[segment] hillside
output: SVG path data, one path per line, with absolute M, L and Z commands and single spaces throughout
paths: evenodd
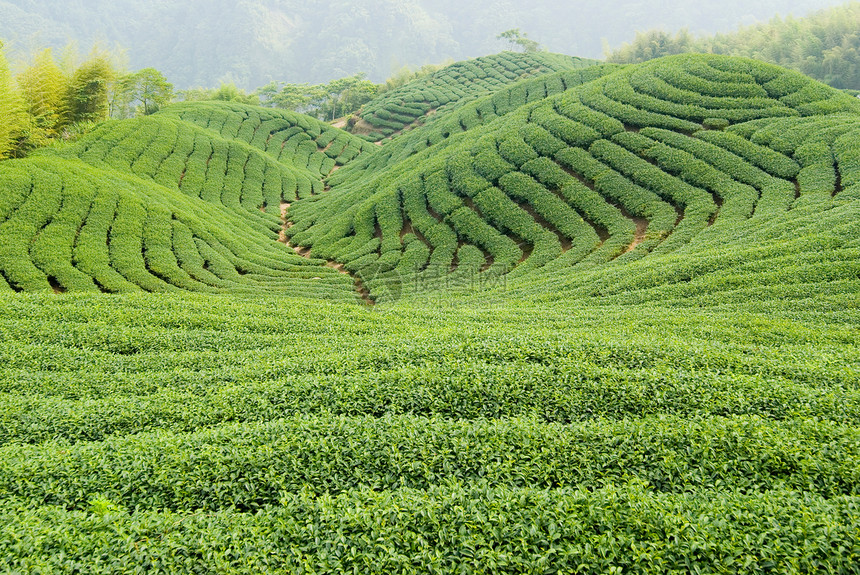
M 694 276 L 729 273 L 724 269 L 761 258 L 758 244 L 734 245 L 740 229 L 752 235 L 782 219 L 793 230 L 802 218 L 820 219 L 822 209 L 851 210 L 858 193 L 854 171 L 860 101 L 786 70 L 756 62 L 704 56 L 678 56 L 622 69 L 597 69 L 594 80 L 527 104 L 527 89 L 535 88 L 545 97 L 541 83 L 529 82 L 515 95 L 518 106 L 488 114 L 484 124 L 476 111 L 492 106 L 492 99 L 451 114 L 471 123 L 449 131 L 443 118 L 410 132 L 410 141 L 435 143 L 380 170 L 376 153 L 330 178 L 333 190 L 315 202 L 295 205 L 289 211 L 295 224 L 287 232 L 294 244 L 310 247 L 312 255 L 337 261 L 364 279 L 371 290 L 402 292 L 404 283 L 449 282 L 458 275 L 484 282 L 505 274 L 507 289 L 544 291 L 548 281 L 568 294 L 599 294 L 623 278 L 624 291 L 693 280 L 691 269 L 703 266 Z M 712 258 L 712 250 L 719 245 L 734 252 L 732 260 Z M 857 232 L 846 212 L 840 212 L 848 225 L 840 242 Z M 852 278 L 854 251 L 842 252 Z
M 860 558 L 860 100 L 784 68 L 752 60 L 715 55 L 680 55 L 633 65 L 560 66 L 500 82 L 496 67 L 460 62 L 452 69 L 483 72 L 459 79 L 433 114 L 414 84 L 368 104 L 368 117 L 413 97 L 415 117 L 377 143 L 300 114 L 223 102 L 173 104 L 148 117 L 103 123 L 83 138 L 0 164 L 0 556 L 7 571 L 26 573 L 371 573 L 854 573 Z
M 173 106 L 161 114 L 133 120 L 108 122 L 75 144 L 26 159 L 1 163 L 3 183 L 0 264 L 0 290 L 53 291 L 220 291 L 254 293 L 312 293 L 329 298 L 354 298 L 353 280 L 321 261 L 302 257 L 277 241 L 283 229 L 282 210 L 295 200 L 323 192 L 322 177 L 367 150 L 371 145 L 309 117 L 266 109 L 215 103 Z
M 845 237 L 854 232 L 848 216 L 858 195 L 854 170 L 860 101 L 783 69 L 751 61 L 709 56 L 679 56 L 625 68 L 599 66 L 548 73 L 522 81 L 485 98 L 471 97 L 491 81 L 477 77 L 426 121 L 379 148 L 319 121 L 288 112 L 224 103 L 180 103 L 150 117 L 107 123 L 79 142 L 24 160 L 1 164 L 10 191 L 5 199 L 0 272 L 5 289 L 72 291 L 172 290 L 275 289 L 298 295 L 322 289 L 333 297 L 354 282 L 374 300 L 400 296 L 414 286 L 504 280 L 506 289 L 524 294 L 551 283 L 572 296 L 647 290 L 693 281 L 690 268 L 703 267 L 695 276 L 724 275 L 761 255 L 747 243 L 763 228 L 784 219 L 787 232 L 800 226 L 813 236 L 803 217 L 819 217 L 823 208 L 846 219 Z M 125 247 L 89 245 L 118 227 L 139 237 Z M 388 93 L 365 107 L 374 115 L 396 100 Z M 735 254 L 722 265 L 713 253 L 718 246 Z M 130 219 L 117 205 L 133 205 L 140 215 Z M 473 68 L 495 79 L 496 67 Z M 420 93 L 408 84 L 397 98 Z M 109 195 L 100 194 L 103 178 L 111 182 Z M 838 251 L 850 266 L 853 251 Z M 745 244 L 734 244 L 741 229 Z M 213 215 L 195 217 L 200 208 Z
M 354 134 L 363 131 L 375 141 L 387 136 L 397 135 L 436 114 L 444 115 L 447 111 L 498 91 L 506 86 L 531 77 L 539 77 L 551 72 L 580 69 L 596 65 L 597 61 L 539 52 L 522 54 L 504 53 L 449 65 L 427 77 L 414 80 L 399 88 L 384 93 L 363 107 L 358 115 L 359 121 L 350 129 Z

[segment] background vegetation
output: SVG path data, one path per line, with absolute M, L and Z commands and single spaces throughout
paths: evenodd
M 376 84 L 406 65 L 413 67 L 492 54 L 508 47 L 506 42 L 496 39 L 501 31 L 518 28 L 549 51 L 589 58 L 601 58 L 604 42 L 613 47 L 631 39 L 636 31 L 662 27 L 670 33 L 685 27 L 697 34 L 733 31 L 739 24 L 765 21 L 777 14 L 801 16 L 841 0 L 769 0 L 758 2 L 730 0 L 718 4 L 691 0 L 607 2 L 560 2 L 556 0 L 536 0 L 523 5 L 505 0 L 366 0 L 354 1 L 242 0 L 238 2 L 196 0 L 180 3 L 166 1 L 96 0 L 64 3 L 61 14 L 54 3 L 43 0 L 0 0 L 0 35 L 24 54 L 45 47 L 61 48 L 73 39 L 86 48 L 98 41 L 111 50 L 118 45 L 128 50 L 128 67 L 133 70 L 154 66 L 179 88 L 216 87 L 223 82 L 249 91 L 273 82 L 318 84 L 364 72 Z
M 697 38 L 686 29 L 674 34 L 658 30 L 637 34 L 635 40 L 610 54 L 607 61 L 621 63 L 633 63 L 667 55 L 689 52 L 700 52 L 741 56 L 772 62 L 801 72 L 837 88 L 860 90 L 860 3 L 853 2 L 842 6 L 820 11 L 805 18 L 775 18 L 769 22 L 747 27 L 737 32 Z

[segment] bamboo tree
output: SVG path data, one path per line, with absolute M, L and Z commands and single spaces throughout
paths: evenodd
M 69 84 L 69 80 L 56 63 L 50 49 L 46 49 L 36 56 L 32 65 L 23 71 L 17 78 L 18 85 L 37 128 L 47 137 L 55 137 L 63 126 L 68 122 L 69 114 L 67 96 Z
M 71 120 L 73 122 L 97 122 L 107 118 L 109 111 L 109 91 L 116 75 L 114 67 L 108 55 L 104 53 L 96 52 L 74 72 L 70 81 L 67 96 Z
M 20 138 L 28 131 L 30 121 L 22 98 L 14 86 L 6 58 L 2 50 L 2 43 L 0 43 L 0 159 L 4 159 L 15 155 Z

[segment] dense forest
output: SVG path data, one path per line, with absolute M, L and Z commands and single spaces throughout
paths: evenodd
M 637 63 L 662 56 L 690 52 L 699 52 L 741 56 L 768 61 L 797 70 L 837 88 L 860 90 L 860 3 L 853 2 L 846 5 L 820 11 L 805 18 L 775 18 L 767 23 L 746 27 L 735 33 L 696 38 L 687 30 L 672 34 L 658 30 L 638 34 L 633 42 L 624 46 L 610 55 L 609 60 L 618 63 Z
M 0 36 L 15 53 L 27 54 L 44 47 L 59 49 L 74 39 L 84 50 L 97 41 L 108 49 L 126 48 L 130 69 L 156 67 L 181 89 L 233 82 L 242 89 L 254 89 L 273 81 L 319 83 L 364 72 L 373 82 L 380 82 L 402 67 L 469 58 L 498 52 L 506 46 L 496 36 L 503 30 L 519 27 L 549 51 L 593 58 L 602 56 L 604 45 L 617 46 L 631 39 L 636 31 L 660 27 L 672 32 L 686 27 L 696 34 L 728 32 L 740 25 L 764 21 L 778 14 L 801 16 L 825 6 L 840 4 L 839 0 L 768 0 L 754 3 L 731 0 L 718 4 L 679 0 L 660 2 L 638 0 L 623 3 L 560 2 L 547 0 L 518 4 L 505 0 L 478 2 L 443 0 L 372 0 L 350 1 L 242 0 L 237 2 L 190 0 L 186 2 L 107 0 L 62 3 L 32 0 L 0 0 Z

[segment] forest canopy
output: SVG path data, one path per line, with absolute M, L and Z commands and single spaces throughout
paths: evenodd
M 712 53 L 747 57 L 766 61 L 794 69 L 837 88 L 860 90 L 860 2 L 852 3 L 820 11 L 805 18 L 776 17 L 767 23 L 746 27 L 734 33 L 696 38 L 686 29 L 672 35 L 659 29 L 637 34 L 635 40 L 610 54 L 607 60 L 617 63 L 637 63 L 663 56 L 691 52 Z

